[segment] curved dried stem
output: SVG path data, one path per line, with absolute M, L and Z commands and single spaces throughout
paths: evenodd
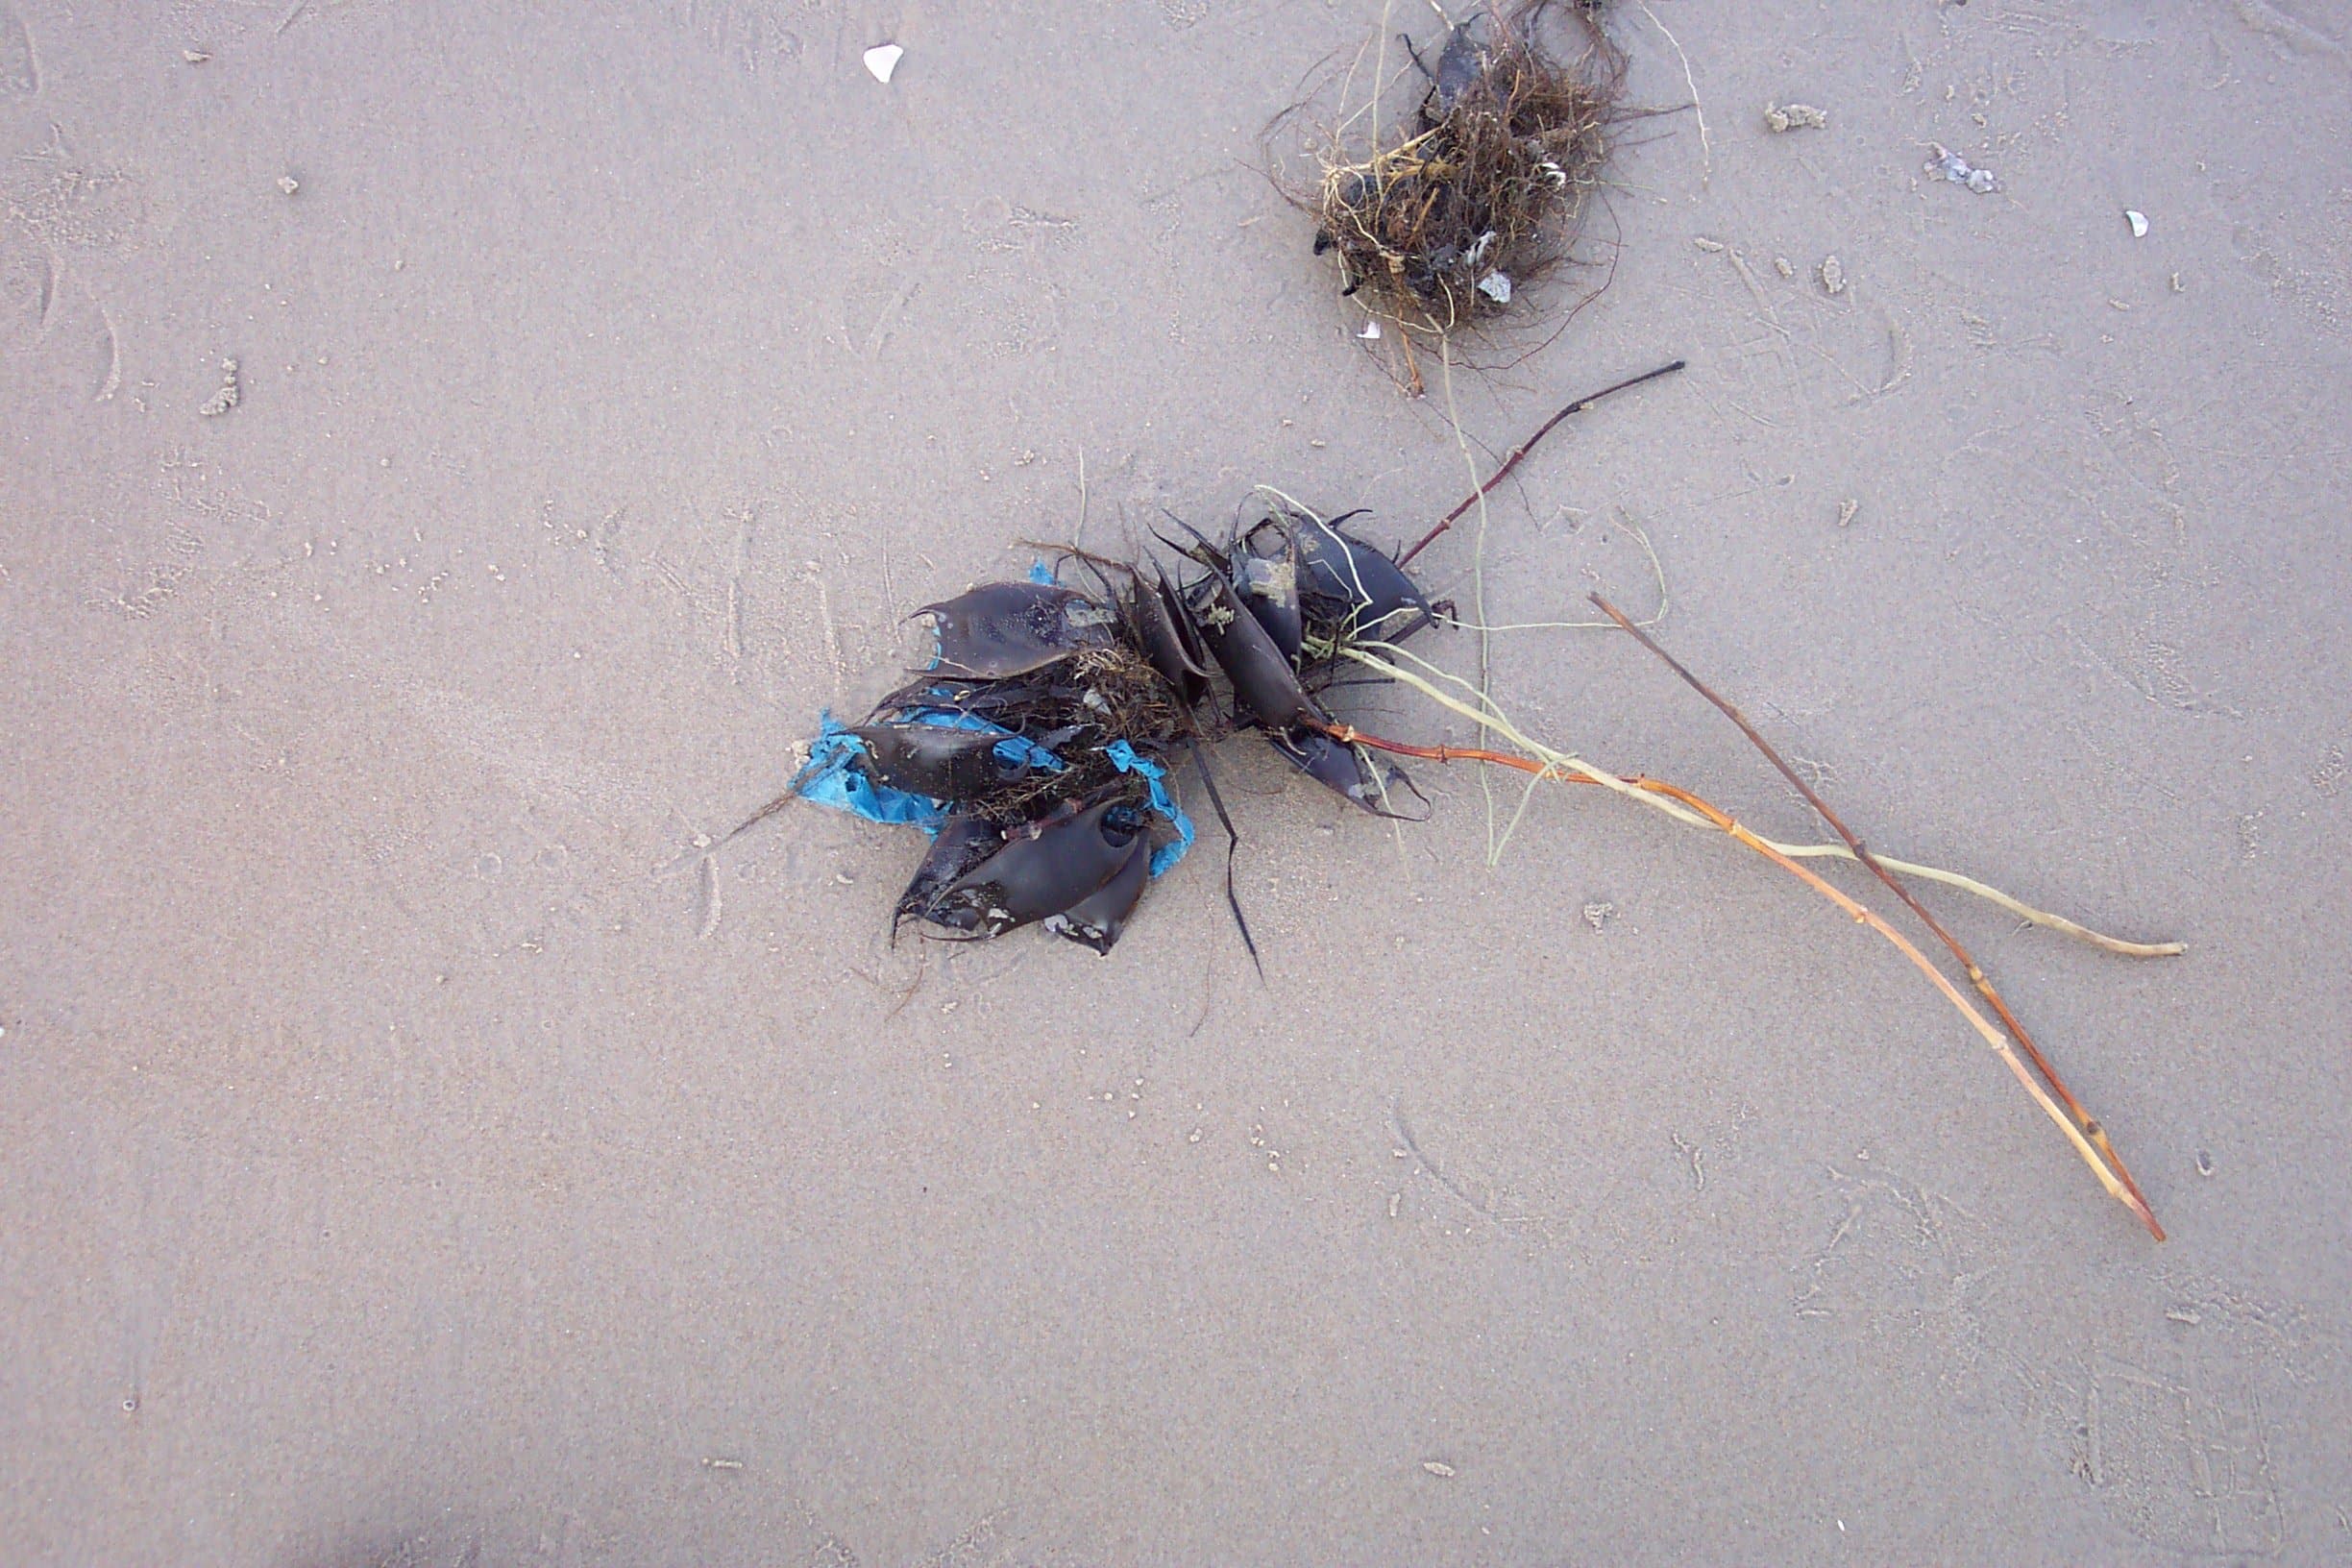
M 1522 754 L 1474 747 L 1414 746 L 1369 735 L 1343 723 L 1330 726 L 1334 738 L 1382 750 L 1443 762 L 1459 760 L 1488 763 L 1563 781 L 1597 784 L 1657 809 L 1686 824 L 1717 828 L 1802 881 L 1852 918 L 1879 933 L 1935 984 L 2064 1133 L 2105 1189 L 2131 1211 L 2159 1241 L 2164 1231 L 2097 1125 L 2070 1094 L 2063 1106 L 2013 1047 L 2011 1042 L 1916 945 L 1882 919 L 1717 807 L 1680 787 L 1642 776 L 1620 776 L 1526 737 L 1489 700 L 1477 709 L 1402 665 L 1360 649 L 1349 649 L 1346 655 L 1377 673 L 1398 679 L 1518 747 Z M 1980 888 L 1984 885 L 1946 872 L 1945 879 Z M 1385 644 L 1384 651 L 1403 654 L 1404 650 Z M 2003 905 L 2018 904 L 2003 894 Z
M 1594 593 L 1592 602 L 1734 723 L 1840 838 L 1857 861 L 1867 868 L 1936 936 L 1963 968 L 1972 984 L 2064 1107 L 2079 1138 L 2095 1145 L 2159 1240 L 2164 1234 L 2100 1122 L 2081 1105 L 1966 947 L 1934 916 L 1865 845 L 1729 701 L 1710 688 L 1605 598 Z
M 1873 858 L 1889 870 L 1955 888 L 2002 909 L 2023 920 L 2120 956 L 2138 958 L 2180 957 L 2186 946 L 2178 941 L 2141 943 L 2110 936 L 2051 912 L 2037 909 L 1994 887 L 1961 873 L 1903 860 L 1874 850 Z M 1767 841 L 1773 847 L 1793 859 L 1830 857 L 1856 860 L 1851 848 L 1842 844 L 1788 845 Z
M 1685 369 L 1688 361 L 1680 359 L 1627 379 L 1573 402 L 1554 413 L 1529 438 L 1512 451 L 1484 481 L 1478 484 L 1471 494 L 1445 515 L 1431 530 L 1399 557 L 1399 565 L 1406 565 L 1491 492 L 1552 429 L 1573 415 L 1619 392 Z
M 1948 885 L 1980 898 L 2026 921 L 2120 956 L 2142 958 L 2179 956 L 2186 948 L 2178 942 L 2138 943 L 2102 933 L 2062 915 L 2037 908 L 1996 887 L 1958 871 L 1899 859 L 1873 850 L 1874 856 L 1893 870 Z M 1421 667 L 1425 672 L 1475 695 L 1473 685 L 1396 645 L 1368 643 L 1335 650 L 1378 674 L 1409 685 L 1459 715 L 1495 731 L 1532 756 L 1549 750 L 1518 731 L 1497 706 L 1489 704 L 1483 713 L 1411 672 L 1368 651 L 1374 648 Z M 1844 844 L 1792 844 L 1765 839 L 1769 846 L 1792 859 L 1834 858 L 1854 860 L 1851 849 Z M 1669 812 L 1688 826 L 1709 825 L 1695 818 Z M 1595 784 L 1601 780 L 1570 773 L 1570 780 Z

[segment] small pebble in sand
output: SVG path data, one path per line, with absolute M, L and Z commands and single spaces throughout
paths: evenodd
M 2148 233 L 2149 224 L 2145 214 L 2134 209 L 2126 209 L 2124 214 L 2134 238 L 2144 238 Z
M 866 68 L 877 81 L 886 85 L 891 81 L 896 67 L 906 51 L 896 43 L 886 43 L 864 51 L 863 61 Z
M 1426 1472 L 1442 1479 L 1451 1479 L 1457 1475 L 1456 1468 L 1442 1461 L 1433 1459 L 1424 1461 L 1422 1466 Z
M 215 419 L 237 407 L 241 395 L 238 361 L 233 357 L 221 361 L 222 382 L 218 390 L 199 408 L 200 416 Z
M 184 48 L 182 52 L 184 61 L 192 65 L 208 62 L 212 57 L 207 52 L 191 48 Z
M 282 193 L 289 197 L 295 195 L 300 190 L 300 182 L 290 174 L 280 176 L 276 183 Z
M 1616 912 L 1613 902 L 1604 901 L 1592 901 L 1585 904 L 1582 910 L 1583 919 L 1597 932 L 1603 930 L 1606 922 Z
M 1784 257 L 1775 257 L 1773 264 L 1778 276 L 1785 280 L 1794 278 L 1795 270 L 1792 263 Z
M 1785 106 L 1769 106 L 1764 116 L 1767 129 L 1776 135 L 1800 129 L 1825 129 L 1827 124 L 1826 111 L 1819 108 L 1803 104 L 1793 103 Z
M 1997 178 L 1989 168 L 1972 165 L 1960 155 L 1938 143 L 1930 143 L 1931 157 L 1923 166 L 1926 172 L 1939 175 L 1949 183 L 1964 184 L 1972 192 L 1983 194 L 1997 191 L 2000 187 Z
M 1846 287 L 1846 278 L 1839 258 L 1831 255 L 1824 259 L 1819 268 L 1821 281 L 1826 292 L 1832 295 L 1842 294 Z

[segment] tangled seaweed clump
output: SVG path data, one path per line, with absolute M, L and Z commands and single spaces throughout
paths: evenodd
M 1606 37 L 1592 0 L 1520 0 L 1447 29 L 1433 63 L 1408 42 L 1412 72 L 1426 84 L 1417 105 L 1400 126 L 1384 127 L 1375 106 L 1363 114 L 1343 116 L 1319 155 L 1320 176 L 1311 188 L 1291 194 L 1318 219 L 1315 253 L 1336 256 L 1348 294 L 1407 330 L 1442 333 L 1503 311 L 1528 283 L 1559 264 L 1573 245 L 1607 157 L 1624 89 L 1626 55 Z M 1360 117 L 1370 122 L 1369 143 L 1351 140 L 1349 128 Z M 1571 50 L 1562 33 L 1574 33 L 1580 46 Z
M 1125 930 L 1148 883 L 1182 859 L 1197 833 L 1165 783 L 1171 759 L 1191 754 L 1215 799 L 1202 746 L 1239 729 L 1257 727 L 1290 765 L 1369 811 L 1385 788 L 1362 750 L 1333 737 L 1337 727 L 1316 695 L 1342 650 L 1360 638 L 1398 639 L 1431 623 L 1431 607 L 1396 562 L 1327 521 L 1293 505 L 1261 504 L 1222 546 L 1197 535 L 1179 551 L 1200 575 L 1172 582 L 1159 567 L 1067 551 L 1095 577 L 1098 593 L 1066 586 L 1041 565 L 1026 580 L 986 583 L 915 612 L 931 617 L 937 645 L 931 667 L 880 700 L 863 723 L 847 726 L 827 716 L 787 795 L 927 832 L 933 841 L 896 904 L 893 930 L 912 919 L 971 941 L 1034 923 L 1106 954 Z

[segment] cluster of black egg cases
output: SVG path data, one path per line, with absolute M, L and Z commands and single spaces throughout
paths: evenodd
M 1155 564 L 1134 565 L 1073 551 L 1065 559 L 1093 576 L 1099 596 L 1051 581 L 992 582 L 914 612 L 932 617 L 938 647 L 934 666 L 882 700 L 861 725 L 828 727 L 821 752 L 794 785 L 803 795 L 820 772 L 864 792 L 847 809 L 935 828 L 933 842 L 897 903 L 894 927 L 912 918 L 966 939 L 987 939 L 1033 922 L 1106 954 L 1127 926 L 1154 869 L 1155 839 L 1184 820 L 1160 785 L 1168 759 L 1241 728 L 1256 728 L 1298 770 L 1366 810 L 1377 810 L 1382 783 L 1360 749 L 1338 739 L 1319 697 L 1340 647 L 1357 640 L 1397 640 L 1431 623 L 1431 605 L 1396 561 L 1332 523 L 1287 507 L 1263 507 L 1221 548 L 1199 535 L 1176 550 L 1200 575 L 1174 582 Z M 887 817 L 871 803 L 915 796 L 924 815 Z

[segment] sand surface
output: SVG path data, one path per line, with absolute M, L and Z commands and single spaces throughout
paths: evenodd
M 1621 6 L 1636 101 L 1680 111 L 1635 128 L 1594 234 L 1614 284 L 1541 352 L 1454 384 L 1481 465 L 1571 395 L 1680 355 L 1691 370 L 1581 417 L 1495 496 L 1483 557 L 1496 620 L 1558 620 L 1598 585 L 1647 614 L 1666 578 L 1665 641 L 1746 705 L 1883 850 L 1957 866 L 2124 935 L 2185 939 L 2187 958 L 2135 965 L 1936 897 L 2118 1139 L 2173 1236 L 2159 1247 L 2106 1197 L 1993 1057 L 1891 950 L 1754 858 L 1597 794 L 1537 797 L 1494 867 L 1478 775 L 1421 769 L 1434 819 L 1398 831 L 1308 787 L 1252 742 L 1225 748 L 1263 985 L 1226 922 L 1214 853 L 1168 877 L 1110 961 L 1030 933 L 965 949 L 884 937 L 912 840 L 807 809 L 713 853 L 708 841 L 776 793 L 820 708 L 869 701 L 908 651 L 912 606 L 1027 564 L 1023 537 L 1131 542 L 1163 505 L 1212 527 L 1260 480 L 1401 540 L 1468 487 L 1440 393 L 1412 402 L 1253 162 L 1264 120 L 1379 31 L 1377 5 L 340 1 L 0 2 L 0 1558 L 11 1564 L 2342 1562 L 2352 1551 L 2343 1074 L 2352 1016 L 2352 14 L 2329 1 Z M 1539 734 L 1703 790 L 1777 838 L 1820 836 L 1739 737 L 1622 636 L 1576 629 L 1497 637 L 1495 688 Z M 1409 694 L 1356 693 L 1350 712 L 1414 740 L 1468 735 Z M 1997 171 L 1993 195 L 1925 175 L 1931 141 Z M 1471 538 L 1422 557 L 1433 590 L 1471 592 Z M 1767 108 L 1821 106 L 1826 128 L 1770 133 Z M 886 38 L 907 50 L 888 86 L 859 63 Z

